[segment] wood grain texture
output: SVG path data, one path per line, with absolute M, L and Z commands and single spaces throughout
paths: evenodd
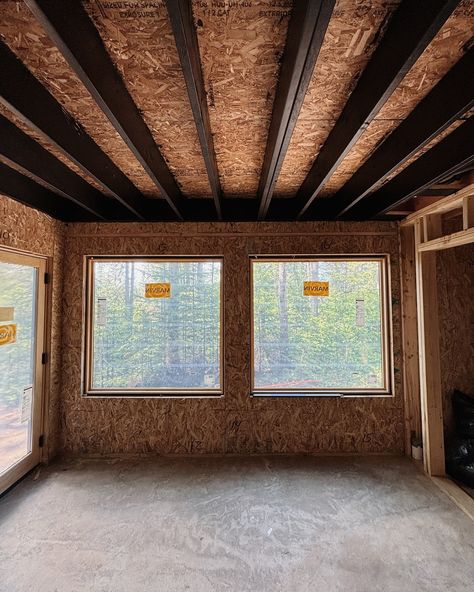
M 322 194 L 331 194 L 341 188 L 357 169 L 413 109 L 460 58 L 466 50 L 474 30 L 474 10 L 471 0 L 463 0 L 449 18 L 404 78 L 375 118 L 370 124 L 334 173 L 324 188 Z M 408 165 L 404 163 L 396 170 L 399 172 Z
M 412 227 L 402 227 L 401 232 L 401 266 L 402 300 L 403 313 L 402 318 L 404 368 L 405 419 L 406 423 L 405 438 L 405 450 L 407 455 L 411 456 L 411 439 L 413 433 L 417 439 L 421 439 L 421 407 L 419 373 L 417 321 L 416 284 L 416 259 L 414 231 Z
M 472 295 L 474 291 L 474 244 L 457 247 L 437 252 L 437 273 L 439 290 L 438 297 L 440 332 L 441 373 L 442 383 L 444 427 L 447 434 L 451 433 L 453 428 L 453 417 L 451 401 L 452 390 L 458 389 L 474 395 L 474 308 L 472 304 Z
M 45 379 L 47 387 L 46 397 L 45 444 L 42 455 L 43 460 L 49 460 L 58 454 L 61 439 L 60 435 L 61 373 L 61 330 L 62 261 L 64 242 L 64 224 L 44 214 L 10 199 L 0 195 L 0 247 L 12 248 L 34 254 L 42 255 L 48 257 L 48 268 L 51 275 L 50 294 L 49 328 L 46 329 L 51 344 L 50 349 L 50 362 L 46 371 Z
M 399 262 L 397 224 L 384 222 L 338 223 L 269 223 L 262 223 L 74 224 L 68 226 L 65 247 L 65 276 L 63 300 L 63 400 L 62 411 L 64 452 L 75 454 L 146 453 L 174 454 L 271 453 L 402 453 L 404 449 L 404 412 L 402 376 Z M 391 265 L 395 383 L 395 398 L 328 398 L 280 399 L 250 397 L 250 315 L 249 254 L 328 254 L 389 253 Z M 207 399 L 81 399 L 82 296 L 84 255 L 127 255 L 219 255 L 224 257 L 224 294 L 232 295 L 224 299 L 225 336 L 224 369 L 225 391 L 223 398 Z

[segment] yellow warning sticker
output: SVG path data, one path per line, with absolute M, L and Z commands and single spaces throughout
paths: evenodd
M 329 282 L 319 281 L 304 281 L 304 296 L 310 296 L 329 297 Z
M 9 324 L 7 325 L 0 325 L 0 346 L 5 345 L 16 342 L 16 332 L 17 324 Z
M 152 283 L 148 284 L 145 284 L 145 298 L 170 298 L 171 294 L 171 287 L 170 283 Z

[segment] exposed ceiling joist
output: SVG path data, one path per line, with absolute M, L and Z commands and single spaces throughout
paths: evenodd
M 325 217 L 336 217 L 343 214 L 372 191 L 374 187 L 457 119 L 469 110 L 474 104 L 474 96 L 471 86 L 466 83 L 474 70 L 474 48 L 471 48 L 385 140 L 361 166 L 340 190 L 335 195 L 320 202 L 319 214 Z
M 111 59 L 97 30 L 80 2 L 73 0 L 62 0 L 60 10 L 56 0 L 25 0 L 25 2 L 61 52 L 70 66 L 85 86 L 162 194 L 178 218 L 182 220 L 185 207 L 185 201 L 177 184 L 154 140 L 150 131 L 127 89 L 125 84 Z
M 81 177 L 74 172 L 32 138 L 18 128 L 0 113 L 0 155 L 22 169 L 36 180 L 45 183 L 50 189 L 88 211 L 95 216 L 102 219 L 111 219 L 113 214 L 110 205 L 110 200 L 89 184 Z M 117 217 L 117 205 L 113 216 Z
M 98 218 L 82 208 L 73 203 L 67 201 L 36 182 L 10 167 L 0 161 L 0 194 L 6 195 L 23 204 L 39 210 L 55 218 L 65 221 L 86 221 L 95 220 Z
M 210 123 L 206 94 L 203 77 L 197 36 L 194 24 L 191 0 L 165 0 L 172 27 L 191 106 L 205 164 L 218 218 L 222 220 L 222 192 Z
M 386 212 L 396 207 L 411 197 L 420 193 L 442 179 L 456 174 L 474 164 L 474 117 L 471 118 L 422 155 L 395 177 L 376 191 L 360 201 L 344 215 L 344 219 L 370 219 Z
M 58 102 L 32 74 L 6 45 L 0 41 L 0 101 L 5 105 L 30 127 L 38 131 L 57 146 L 60 150 L 100 184 L 111 192 L 117 200 L 139 218 L 143 219 L 143 204 L 145 199 L 131 182 L 89 136 L 85 132 L 78 122 L 71 117 Z
M 262 220 L 267 214 L 276 184 L 297 120 L 320 50 L 336 0 L 300 0 L 294 4 L 288 29 L 286 45 L 283 56 L 268 135 L 265 154 L 259 183 L 258 198 L 260 203 L 258 217 Z
M 322 187 L 370 123 L 409 70 L 458 4 L 460 0 L 421 0 L 417 2 L 410 0 L 403 0 L 390 19 L 387 29 L 339 117 L 300 188 L 294 202 L 296 217 L 300 218 L 318 195 Z

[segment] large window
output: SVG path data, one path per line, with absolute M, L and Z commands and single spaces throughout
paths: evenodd
M 222 261 L 217 259 L 123 259 L 87 258 L 87 282 L 85 392 L 89 394 L 218 394 L 222 392 L 221 351 L 221 295 Z
M 253 307 L 252 330 L 253 354 L 253 390 L 255 394 L 291 394 L 344 393 L 361 394 L 368 393 L 381 394 L 390 392 L 388 317 L 386 261 L 384 257 L 361 258 L 274 259 L 252 258 Z

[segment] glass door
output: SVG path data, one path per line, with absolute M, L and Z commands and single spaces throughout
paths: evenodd
M 46 261 L 38 257 L 7 252 L 0 250 L 0 493 L 6 489 L 37 464 L 40 460 L 39 436 L 41 431 L 42 405 L 42 356 L 44 341 L 45 288 L 44 279 Z

